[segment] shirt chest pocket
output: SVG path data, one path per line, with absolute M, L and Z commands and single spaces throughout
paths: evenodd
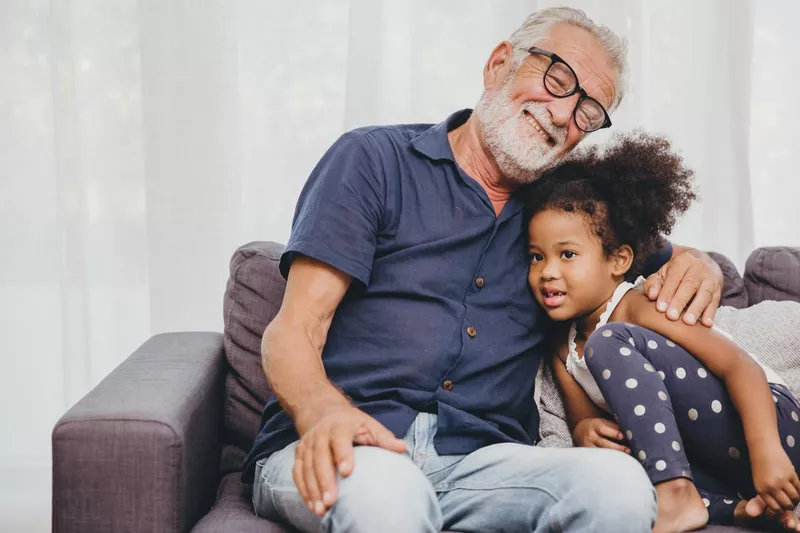
M 508 316 L 515 325 L 521 326 L 529 331 L 535 330 L 541 326 L 542 315 L 543 311 L 536 301 L 528 284 L 528 266 L 526 262 L 521 262 L 521 264 L 516 266 L 513 270 L 512 278 L 514 282 L 507 296 Z
M 516 302 L 509 305 L 508 312 L 508 317 L 517 325 L 531 331 L 535 330 L 540 323 L 540 316 L 541 310 L 536 302 L 531 299 L 529 302 Z

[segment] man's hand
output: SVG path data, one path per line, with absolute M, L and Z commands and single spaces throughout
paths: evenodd
M 587 447 L 610 448 L 630 454 L 631 450 L 618 442 L 624 441 L 624 436 L 619 425 L 612 421 L 601 418 L 585 418 L 576 424 L 573 434 L 573 438 L 579 447 Z
M 722 271 L 714 260 L 703 252 L 673 245 L 674 252 L 672 258 L 657 272 L 649 277 L 644 285 L 645 293 L 651 301 L 657 300 L 657 309 L 662 312 L 666 312 L 668 318 L 677 321 L 683 313 L 683 322 L 693 326 L 701 316 L 703 325 L 711 327 L 720 302 L 723 285 Z
M 349 406 L 336 408 L 321 415 L 302 436 L 296 449 L 293 477 L 302 498 L 313 512 L 321 516 L 333 505 L 337 497 L 336 471 L 345 478 L 354 470 L 353 444 L 375 446 L 399 453 L 404 453 L 406 449 L 405 441 L 397 438 L 385 427 L 373 418 L 355 407 Z

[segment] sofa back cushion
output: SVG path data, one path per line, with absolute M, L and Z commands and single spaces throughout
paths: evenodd
M 224 472 L 239 469 L 244 455 L 248 452 L 257 433 L 263 407 L 271 393 L 261 365 L 261 338 L 266 327 L 275 316 L 280 308 L 286 284 L 278 268 L 284 245 L 272 242 L 252 242 L 241 247 L 235 252 L 230 262 L 230 274 L 224 297 L 224 341 L 228 370 L 225 386 L 224 423 L 225 430 L 222 468 Z M 747 306 L 747 296 L 742 279 L 735 267 L 724 255 L 712 253 L 712 257 L 719 263 L 725 276 L 722 304 L 739 308 Z
M 792 247 L 763 247 L 755 250 L 748 258 L 745 267 L 744 282 L 748 294 L 750 306 L 765 300 L 785 300 L 800 301 L 800 248 Z
M 723 291 L 721 299 L 720 305 L 738 308 L 746 308 L 749 304 L 749 300 L 744 281 L 732 261 L 722 254 L 714 252 L 708 252 L 709 254 L 720 267 L 722 271 L 724 279 Z
M 270 391 L 261 363 L 261 339 L 267 325 L 275 316 L 280 308 L 285 288 L 285 281 L 279 273 L 278 265 L 284 246 L 273 242 L 253 242 L 239 248 L 234 254 L 230 262 L 230 274 L 224 297 L 224 345 L 229 368 L 225 385 L 224 423 L 225 430 L 224 441 L 226 447 L 223 458 L 223 471 L 239 468 L 244 454 L 249 450 L 258 431 L 261 413 Z

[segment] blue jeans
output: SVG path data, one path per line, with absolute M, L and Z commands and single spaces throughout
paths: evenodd
M 338 477 L 339 496 L 335 505 L 321 518 L 310 511 L 299 495 L 292 477 L 296 443 L 258 462 L 253 489 L 254 508 L 259 517 L 288 522 L 303 532 L 350 533 L 364 532 L 437 533 L 444 529 L 467 533 L 516 532 L 646 533 L 651 531 L 657 511 L 654 489 L 642 467 L 630 456 L 616 451 L 584 448 L 556 449 L 505 443 L 488 446 L 466 455 L 439 456 L 434 448 L 433 439 L 437 426 L 436 415 L 420 413 L 404 437 L 408 447 L 405 455 L 374 447 L 359 446 L 354 449 L 354 470 L 348 478 Z

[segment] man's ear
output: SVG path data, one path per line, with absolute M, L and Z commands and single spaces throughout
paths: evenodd
M 495 47 L 485 65 L 483 75 L 484 89 L 489 90 L 498 88 L 505 79 L 508 72 L 513 63 L 514 49 L 510 42 L 504 41 Z
M 634 254 L 632 249 L 629 245 L 625 244 L 612 253 L 611 259 L 612 261 L 612 271 L 615 276 L 624 276 L 628 271 L 630 269 L 634 259 Z

